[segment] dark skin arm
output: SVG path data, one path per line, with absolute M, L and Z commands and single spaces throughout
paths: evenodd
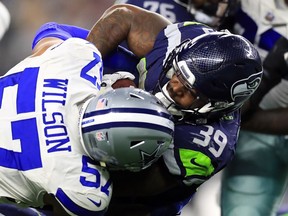
M 161 159 L 160 159 L 150 167 L 140 172 L 125 172 L 121 171 L 117 172 L 110 172 L 111 177 L 114 185 L 113 190 L 113 195 L 108 209 L 107 216 L 113 216 L 119 215 L 119 212 L 123 212 L 122 214 L 126 216 L 149 216 L 151 211 L 150 207 L 155 205 L 162 205 L 160 204 L 168 205 L 174 202 L 173 198 L 180 196 L 186 196 L 190 195 L 189 189 L 184 187 L 178 177 L 171 175 Z
M 268 110 L 264 110 L 260 109 L 258 105 L 264 96 L 271 88 L 275 86 L 279 82 L 270 82 L 268 78 L 263 77 L 261 84 L 255 93 L 250 100 L 246 102 L 242 108 L 242 121 L 241 128 L 245 130 L 261 133 L 273 134 L 278 135 L 284 135 L 288 134 L 288 108 L 280 108 Z
M 139 57 L 142 57 L 152 50 L 154 43 L 159 32 L 171 23 L 171 22 L 159 14 L 151 12 L 142 8 L 127 4 L 118 4 L 112 6 L 106 10 L 100 18 L 91 29 L 86 39 L 96 46 L 103 56 L 105 56 L 115 49 L 122 41 L 126 40 L 132 52 Z M 54 38 L 45 38 L 39 42 L 34 49 L 33 53 L 41 54 L 49 47 L 61 39 Z
M 280 108 L 278 109 L 266 110 L 262 110 L 260 109 L 253 113 L 248 120 L 243 122 L 242 125 L 242 129 L 256 132 L 263 133 L 281 135 L 287 135 L 288 133 L 288 108 Z
M 242 128 L 246 130 L 263 133 L 282 135 L 284 134 L 288 134 L 288 108 L 280 108 L 269 110 L 261 110 L 258 106 L 264 96 L 273 88 L 280 82 L 283 77 L 287 78 L 288 70 L 288 66 L 287 62 L 284 57 L 288 50 L 288 43 L 287 39 L 282 37 L 276 43 L 263 62 L 264 74 L 261 83 L 259 87 L 256 91 L 251 97 L 248 102 L 246 102 L 242 108 Z
M 114 171 L 110 172 L 111 177 L 113 181 L 114 188 L 113 192 L 116 197 L 141 197 L 154 196 L 164 192 L 178 185 L 177 178 L 171 175 L 167 170 L 167 169 L 161 160 L 154 164 L 150 167 L 140 172 L 119 171 L 117 172 Z
M 246 102 L 242 108 L 242 121 L 241 128 L 245 130 L 261 133 L 273 134 L 278 135 L 283 135 L 288 134 L 288 108 L 280 108 L 268 110 L 264 110 L 260 109 L 258 105 L 262 99 L 265 95 L 271 89 L 280 82 L 281 77 L 276 77 L 275 79 L 271 79 L 271 77 L 266 77 L 264 76 L 259 87 L 255 93 L 250 99 L 250 100 Z M 275 76 L 278 74 L 274 72 Z
M 137 56 L 141 58 L 145 56 L 148 52 L 152 50 L 156 38 L 159 32 L 169 24 L 172 24 L 167 19 L 156 13 L 151 12 L 135 6 L 127 4 L 118 4 L 112 6 L 104 12 L 102 16 L 95 24 L 88 35 L 87 40 L 91 42 L 98 48 L 102 55 L 104 57 L 117 47 L 122 41 L 126 40 L 129 47 L 132 52 Z

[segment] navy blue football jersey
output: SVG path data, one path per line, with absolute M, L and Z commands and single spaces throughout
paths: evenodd
M 159 0 L 155 1 L 139 0 L 118 0 L 114 3 L 118 4 L 119 3 L 125 3 L 135 5 L 153 12 L 159 13 L 173 23 L 187 21 L 193 21 L 194 17 L 188 12 L 186 7 L 183 5 L 177 3 L 172 0 Z
M 230 161 L 234 154 L 236 145 L 240 122 L 240 113 L 237 111 L 210 124 L 204 125 L 182 124 L 176 124 L 175 129 L 174 146 L 164 156 L 165 162 L 171 173 L 176 175 L 180 175 L 186 185 L 200 184 L 225 167 Z M 141 59 L 137 67 L 139 74 L 139 86 L 144 89 L 152 92 L 157 84 L 160 75 L 166 60 L 170 52 L 183 41 L 187 39 L 192 39 L 205 33 L 214 31 L 213 29 L 205 25 L 194 22 L 185 22 L 183 23 L 173 24 L 169 25 L 159 33 L 152 51 L 148 53 L 145 57 Z

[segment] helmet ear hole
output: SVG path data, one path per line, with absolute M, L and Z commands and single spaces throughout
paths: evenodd
M 144 100 L 145 99 L 138 94 L 136 94 L 130 93 L 130 97 L 133 98 Z
M 130 144 L 131 149 L 132 148 L 138 145 L 143 144 L 146 142 L 142 140 L 143 141 L 131 141 Z
M 106 139 L 107 140 L 109 141 L 109 133 L 107 132 L 105 133 Z

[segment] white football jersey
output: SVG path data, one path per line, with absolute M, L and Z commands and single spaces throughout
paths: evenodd
M 108 172 L 86 155 L 81 145 L 80 130 L 80 110 L 84 101 L 96 95 L 99 91 L 102 78 L 102 60 L 99 52 L 93 44 L 78 38 L 72 38 L 50 48 L 40 56 L 27 58 L 14 67 L 0 79 L 0 197 L 9 197 L 21 204 L 32 206 L 43 206 L 43 196 L 46 192 L 54 195 L 64 208 L 72 215 L 88 215 L 106 210 L 112 194 L 112 186 Z

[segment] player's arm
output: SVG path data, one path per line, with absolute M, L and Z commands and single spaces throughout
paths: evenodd
M 118 4 L 112 6 L 104 12 L 102 16 L 95 24 L 90 31 L 88 35 L 87 40 L 93 43 L 99 50 L 103 56 L 105 56 L 116 48 L 122 41 L 126 40 L 129 47 L 132 52 L 138 57 L 142 57 L 148 53 L 153 47 L 156 38 L 159 32 L 169 24 L 172 24 L 167 19 L 160 15 L 132 5 L 126 4 Z
M 58 43 L 73 37 L 77 38 L 86 39 L 87 36 L 89 32 L 87 29 L 76 26 L 64 24 L 62 24 L 54 22 L 48 22 L 40 26 L 40 27 L 36 32 L 32 42 L 32 53 L 36 56 L 35 52 L 38 55 L 42 54 L 48 48 L 56 43 Z
M 282 36 L 276 43 L 263 62 L 264 72 L 260 86 L 247 102 L 244 105 L 242 109 L 242 128 L 247 130 L 264 133 L 281 134 L 287 134 L 288 128 L 288 121 L 284 118 L 287 116 L 288 110 L 287 108 L 283 108 L 268 110 L 262 110 L 258 108 L 260 102 L 267 92 L 280 82 L 283 77 L 287 79 L 288 75 L 288 40 Z
M 44 38 L 39 41 L 35 46 L 32 51 L 32 56 L 30 57 L 38 56 L 42 54 L 50 47 L 58 43 L 62 43 L 60 42 L 64 41 L 58 38 L 50 37 L 46 37 L 48 38 Z
M 275 44 L 273 48 L 268 54 L 265 59 L 264 58 L 263 65 L 264 71 L 261 83 L 259 87 L 255 93 L 251 96 L 250 102 L 255 105 L 258 105 L 266 93 L 280 82 L 282 78 L 288 77 L 288 41 L 285 37 L 281 37 Z
M 247 130 L 256 132 L 273 134 L 284 135 L 288 134 L 288 108 L 277 108 L 279 109 L 263 110 L 260 109 L 253 113 L 248 120 L 243 122 L 241 125 L 244 130 Z
M 168 170 L 165 166 L 162 160 L 159 160 L 148 168 L 140 172 L 130 172 L 116 171 L 110 172 L 111 177 L 113 182 L 113 196 L 118 198 L 121 197 L 149 197 L 158 195 L 167 191 L 168 191 L 182 183 L 177 177 L 170 174 Z

